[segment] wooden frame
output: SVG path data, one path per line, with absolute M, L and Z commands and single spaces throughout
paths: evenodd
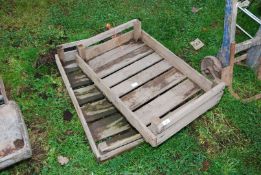
M 77 64 L 81 69 L 94 83 L 113 104 L 140 133 L 148 143 L 156 147 L 191 122 L 216 104 L 217 104 L 221 97 L 225 86 L 223 82 L 216 85 L 192 68 L 185 62 L 141 29 L 141 23 L 137 20 L 132 20 L 115 28 L 116 30 L 120 27 L 122 31 L 134 26 L 134 30 L 129 32 L 133 41 L 124 44 L 116 45 L 107 48 L 109 42 L 111 44 L 113 39 L 97 45 L 89 47 L 91 42 L 92 45 L 98 42 L 117 34 L 118 39 L 124 35 L 118 35 L 119 31 L 113 30 L 108 31 L 88 39 L 81 43 L 76 42 L 78 53 L 74 52 Z M 89 51 L 93 47 L 100 53 L 86 59 L 83 53 L 92 55 Z M 140 94 L 138 97 L 135 93 Z
M 124 131 L 119 131 L 120 134 L 123 133 L 123 135 L 115 134 L 108 136 L 108 138 L 117 140 L 113 144 L 106 141 L 99 142 L 95 141 L 99 130 L 96 134 L 94 133 L 96 130 L 93 131 L 91 126 L 93 123 L 96 124 L 106 120 L 107 116 L 103 119 L 96 121 L 98 116 L 101 119 L 102 115 L 109 115 L 112 113 L 116 113 L 114 107 L 109 107 L 109 109 L 104 111 L 97 111 L 101 113 L 93 114 L 93 118 L 87 119 L 92 121 L 90 122 L 87 121 L 82 105 L 86 104 L 88 105 L 100 100 L 103 98 L 99 92 L 89 94 L 88 99 L 92 99 L 92 103 L 88 103 L 88 101 L 80 100 L 77 96 L 78 89 L 81 90 L 86 84 L 86 88 L 93 87 L 92 82 L 86 77 L 77 75 L 78 78 L 79 76 L 81 81 L 75 79 L 69 78 L 76 72 L 79 70 L 78 65 L 76 68 L 71 65 L 75 65 L 75 60 L 74 55 L 77 51 L 76 50 L 65 52 L 59 46 L 58 52 L 59 54 L 55 55 L 55 60 L 67 90 L 75 108 L 89 142 L 90 146 L 96 157 L 98 161 L 103 161 L 113 157 L 119 154 L 124 151 L 128 150 L 138 145 L 143 142 L 142 136 L 136 132 L 138 131 L 133 131 L 127 128 L 132 128 L 128 124 L 124 127 Z M 123 40 L 127 42 L 128 38 L 131 39 L 128 35 L 124 35 Z M 97 54 L 99 50 L 92 49 Z M 81 52 L 82 56 L 86 53 Z M 63 58 L 59 58 L 60 54 Z M 113 122 L 117 122 L 116 118 Z M 83 48 L 83 45 L 79 46 Z

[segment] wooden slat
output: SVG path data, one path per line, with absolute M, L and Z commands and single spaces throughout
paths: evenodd
M 160 122 L 158 126 L 157 124 L 157 129 L 156 133 L 159 133 L 171 126 L 179 120 L 181 119 L 190 113 L 190 112 L 195 110 L 200 106 L 206 103 L 219 93 L 223 93 L 223 88 L 224 90 L 225 84 L 223 83 L 219 83 L 219 84 L 209 91 L 202 95 L 198 98 L 191 100 L 187 103 L 180 107 L 174 111 L 168 114 L 161 119 L 161 124 Z M 206 108 L 205 112 L 207 110 Z M 217 100 L 216 103 L 218 102 Z M 167 121 L 169 122 L 166 122 Z
M 134 76 L 111 88 L 111 91 L 119 96 L 121 96 L 131 91 L 132 90 L 137 88 L 145 83 L 150 80 L 164 72 L 171 68 L 171 65 L 164 61 L 162 61 L 158 63 L 139 73 Z
M 159 54 L 153 53 L 141 59 L 126 67 L 104 78 L 103 80 L 106 85 L 110 87 L 115 85 L 120 82 L 143 70 L 158 62 L 163 59 L 158 55 Z
M 220 92 L 215 96 L 201 105 L 197 105 L 197 108 L 193 109 L 194 110 L 189 110 L 189 113 L 186 113 L 183 117 L 170 127 L 166 130 L 157 136 L 157 143 L 158 145 L 162 143 L 176 133 L 193 121 L 208 110 L 209 109 L 213 107 L 218 103 L 222 96 L 223 92 Z
M 110 40 L 100 44 L 92 46 L 86 48 L 86 56 L 85 60 L 88 61 L 95 57 L 104 53 L 110 50 L 120 46 L 125 43 L 129 41 L 133 38 L 133 35 L 134 31 L 131 31 L 124 34 L 123 34 L 111 39 Z
M 70 85 L 69 81 L 65 72 L 64 68 L 63 68 L 59 58 L 58 55 L 55 55 L 55 60 L 58 68 L 61 74 L 62 78 L 64 82 L 70 97 L 72 101 L 77 113 L 82 125 L 86 135 L 89 141 L 91 147 L 96 157 L 99 159 L 101 158 L 101 155 L 97 148 L 91 133 L 88 125 L 85 120 L 84 116 L 75 96 L 74 92 Z
M 127 122 L 124 117 L 119 114 L 114 114 L 116 115 L 109 116 L 103 119 L 101 119 L 92 123 L 89 124 L 91 132 L 95 141 L 98 141 L 111 136 L 117 134 L 126 130 L 130 128 L 130 126 Z
M 144 125 L 140 122 L 139 121 L 137 116 L 123 103 L 119 97 L 118 97 L 113 93 L 111 91 L 103 82 L 92 69 L 79 55 L 76 55 L 77 59 L 77 63 L 84 73 L 86 73 L 88 76 L 106 96 L 115 106 L 128 120 L 141 134 L 145 139 L 145 140 L 151 144 L 151 145 L 156 146 L 156 136 Z
M 71 72 L 79 70 L 79 68 L 76 63 L 72 63 L 67 65 L 64 67 L 64 69 L 66 73 L 71 73 Z
M 98 76 L 102 78 L 132 63 L 152 53 L 154 51 L 149 48 L 149 47 L 144 45 L 144 46 L 130 52 L 129 53 L 122 56 L 116 59 L 101 66 L 96 69 L 96 74 L 97 72 Z
M 156 40 L 149 35 L 144 31 L 142 31 L 142 41 L 145 43 L 161 56 L 172 65 L 176 68 L 182 73 L 188 77 L 192 80 L 200 87 L 205 91 L 211 90 L 213 83 L 195 70 L 191 67 L 184 61 L 169 50 Z
M 104 97 L 102 93 L 93 85 L 91 85 L 89 86 L 75 90 L 74 91 L 75 94 L 79 104 L 82 105 L 86 103 L 88 103 L 96 100 L 101 99 Z
M 171 110 L 199 91 L 201 89 L 195 84 L 188 79 L 183 82 L 168 91 L 155 99 L 141 108 L 136 111 L 135 112 L 135 113 L 145 125 L 147 125 L 151 122 L 153 118 L 159 117 L 163 115 Z
M 88 62 L 88 63 L 92 69 L 96 72 L 100 69 L 100 67 L 113 61 L 120 57 L 121 57 L 145 45 L 143 44 L 145 43 L 139 43 L 129 42 L 105 53 L 96 57 L 89 61 Z
M 76 56 L 74 56 L 78 53 L 77 52 L 76 50 L 74 50 L 70 51 L 64 52 L 64 61 L 65 63 L 75 61 L 76 60 Z
M 98 144 L 98 149 L 102 152 L 106 152 L 111 151 L 127 144 L 142 138 L 140 134 L 135 130 L 132 129 L 122 134 L 117 135 L 107 141 L 102 142 Z
M 91 80 L 88 78 L 87 77 L 85 74 L 82 73 L 84 72 L 78 71 L 74 72 L 73 72 L 69 74 L 68 75 L 69 80 L 72 87 L 73 88 L 81 87 L 82 86 L 86 86 L 92 84 L 93 84 Z
M 236 44 L 236 51 L 234 52 L 238 53 L 242 51 L 246 50 L 254 46 L 261 45 L 261 37 L 256 37 L 252 39 L 250 39 L 248 40 L 238 44 Z
M 81 107 L 82 110 L 84 115 L 87 122 L 90 122 L 101 118 L 112 114 L 115 113 L 116 113 L 116 108 L 114 108 L 112 104 L 107 101 L 107 99 L 103 99 L 92 103 L 89 103 Z
M 135 90 L 126 95 L 121 98 L 124 103 L 131 109 L 133 110 L 142 105 L 151 99 L 162 93 L 176 84 L 180 82 L 186 78 L 184 75 L 179 72 L 174 68 L 172 68 L 172 69 L 152 80 Z
M 134 26 L 134 22 L 138 21 L 135 19 L 128 22 L 111 29 L 95 36 L 90 38 L 77 41 L 69 43 L 63 44 L 61 45 L 63 49 L 64 49 L 76 46 L 81 44 L 87 47 L 112 36 L 125 30 L 129 28 Z

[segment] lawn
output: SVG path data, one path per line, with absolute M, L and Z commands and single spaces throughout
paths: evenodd
M 148 33 L 154 37 L 196 69 L 200 70 L 200 61 L 204 56 L 217 54 L 222 42 L 225 0 L 148 0 L 144 1 L 134 0 L 115 1 L 111 0 L 83 0 L 79 1 L 69 0 L 44 0 L 38 1 L 30 0 L 10 1 L 0 0 L 0 75 L 4 80 L 9 98 L 15 100 L 21 108 L 28 129 L 33 151 L 33 157 L 1 172 L 0 174 L 135 174 L 261 174 L 261 101 L 246 103 L 237 100 L 226 90 L 224 96 L 219 104 L 157 148 L 152 148 L 149 144 L 144 143 L 131 150 L 103 163 L 99 163 L 96 161 L 66 90 L 54 61 L 55 47 L 60 44 L 90 37 L 104 31 L 106 23 L 110 23 L 115 26 L 135 18 L 141 19 L 143 27 Z M 248 97 L 261 91 L 261 81 L 258 81 L 253 71 L 243 66 L 235 66 L 234 90 L 243 97 Z M 253 34 L 259 27 L 240 14 L 241 24 Z M 200 51 L 194 51 L 189 42 L 199 37 L 206 45 Z M 68 164 L 62 166 L 56 161 L 59 155 L 67 156 L 70 160 Z M 257 15 L 261 16 L 261 9 L 257 4 L 258 0 L 255 0 L 251 8 Z M 63 113 L 68 110 L 73 114 L 73 119 L 69 121 L 63 121 Z M 247 39 L 242 33 L 238 32 L 239 36 L 238 40 Z M 191 12 L 192 7 L 202 9 L 196 13 Z M 69 129 L 72 134 L 67 134 Z

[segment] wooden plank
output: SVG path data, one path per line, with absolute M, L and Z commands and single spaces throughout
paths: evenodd
M 173 66 L 179 70 L 182 73 L 188 77 L 192 80 L 200 87 L 205 91 L 207 91 L 211 89 L 213 85 L 213 83 L 195 70 L 191 67 L 184 61 L 173 53 L 152 37 L 144 31 L 142 31 L 142 41 L 145 43 L 161 56 Z
M 137 110 L 135 113 L 145 125 L 146 125 L 150 124 L 153 118 L 159 117 L 165 114 L 186 100 L 191 97 L 198 92 L 199 92 L 200 88 L 195 84 L 191 81 L 187 79 L 183 82 L 168 91 L 155 99 L 149 103 Z
M 74 50 L 70 51 L 64 52 L 64 59 L 65 65 L 67 62 L 71 62 L 76 60 L 76 56 L 75 55 L 77 54 L 77 50 Z
M 145 69 L 158 62 L 163 59 L 158 55 L 159 54 L 153 53 L 141 59 L 126 67 L 104 78 L 103 79 L 104 83 L 109 87 L 113 86 L 126 79 Z
M 93 84 L 91 80 L 88 78 L 87 77 L 87 76 L 80 71 L 75 71 L 77 72 L 73 72 L 69 74 L 68 73 L 68 78 L 70 82 L 72 88 L 77 88 L 83 86 L 85 86 Z
M 109 108 L 97 110 L 98 111 L 90 111 L 83 109 L 83 111 L 86 121 L 89 122 L 97 120 L 102 118 L 113 114 L 117 112 L 116 108 L 112 107 L 109 107 Z
M 88 77 L 92 79 L 92 80 L 98 87 L 106 96 L 117 108 L 127 119 L 131 124 L 133 126 L 138 130 L 145 139 L 148 142 L 152 145 L 156 146 L 156 139 L 155 141 L 156 136 L 144 125 L 140 122 L 137 116 L 123 103 L 119 97 L 118 97 L 113 93 L 111 91 L 103 82 L 92 69 L 79 55 L 76 55 L 77 59 L 77 62 L 82 71 L 88 75 Z
M 188 114 L 187 112 L 185 116 L 184 116 L 169 128 L 157 136 L 157 143 L 158 145 L 162 143 L 186 126 L 197 118 L 204 113 L 209 109 L 215 106 L 219 101 L 222 96 L 223 93 L 221 92 L 208 101 L 201 105 L 198 105 L 194 110 L 190 110 Z
M 70 64 L 69 64 L 65 66 L 64 67 L 65 72 L 67 73 L 71 73 L 71 72 L 79 70 L 79 68 L 76 63 L 72 63 Z
M 114 114 L 116 115 L 109 116 L 105 118 L 99 120 L 89 124 L 91 132 L 95 141 L 99 141 L 106 138 L 114 135 L 129 129 L 130 127 L 130 126 L 123 116 L 122 116 L 119 114 Z
M 105 152 L 111 151 L 116 149 L 127 144 L 135 141 L 142 138 L 140 134 L 135 130 L 132 130 L 131 128 L 131 130 L 122 134 L 117 135 L 113 137 L 113 138 L 107 141 L 102 142 L 98 144 L 98 149 L 102 152 L 104 153 Z
M 80 105 L 82 105 L 86 103 L 92 102 L 96 100 L 104 98 L 103 94 L 93 85 L 92 85 L 78 89 L 74 90 L 74 92 L 76 96 L 77 100 Z
M 88 62 L 88 63 L 90 66 L 95 72 L 100 69 L 100 67 L 111 62 L 116 59 L 125 55 L 145 45 L 143 44 L 145 43 L 138 42 L 140 43 L 129 42 L 105 53 L 98 56 L 89 61 Z
M 129 21 L 126 23 L 120 25 L 116 27 L 102 33 L 90 38 L 77 41 L 64 44 L 61 45 L 63 49 L 64 49 L 76 46 L 81 44 L 87 47 L 94 44 L 99 42 L 114 35 L 123 31 L 134 26 L 134 22 L 135 22 L 138 20 L 136 19 Z
M 124 151 L 126 151 L 138 145 L 144 141 L 143 139 L 140 139 L 136 140 L 127 144 L 117 148 L 117 149 L 107 152 L 108 153 L 101 155 L 103 156 L 99 158 L 99 161 L 103 161 L 119 154 Z
M 121 96 L 131 91 L 132 90 L 137 88 L 147 82 L 159 75 L 163 73 L 171 68 L 171 65 L 164 61 L 162 61 L 156 64 L 128 79 L 117 85 L 112 88 L 111 89 L 112 92 L 120 97 Z
M 129 53 L 122 56 L 101 66 L 96 69 L 96 74 L 97 72 L 98 76 L 102 78 L 124 67 L 146 56 L 152 53 L 154 51 L 149 48 L 149 47 L 144 45 L 144 46 L 130 52 Z
M 238 44 L 236 44 L 236 49 L 235 53 L 240 53 L 238 52 L 244 51 L 254 46 L 261 45 L 261 37 L 256 37 L 252 39 L 250 39 L 248 40 Z
M 162 93 L 168 89 L 172 87 L 186 78 L 184 75 L 179 72 L 174 68 L 170 69 L 170 70 L 156 78 L 152 80 L 135 90 L 126 95 L 121 98 L 124 103 L 131 109 L 133 110 L 137 108 L 158 95 Z
M 107 101 L 107 99 L 103 99 L 92 103 L 87 104 L 81 107 L 82 110 L 84 115 L 87 122 L 90 122 L 104 117 L 110 115 L 114 113 L 116 113 L 117 110 L 113 106 L 110 102 Z
M 56 63 L 61 75 L 66 87 L 70 97 L 72 101 L 77 113 L 82 125 L 84 130 L 87 137 L 92 150 L 97 158 L 100 159 L 101 157 L 101 155 L 97 148 L 91 133 L 89 129 L 88 125 L 85 120 L 84 116 L 81 110 L 73 90 L 70 85 L 69 81 L 67 77 L 64 69 L 63 68 L 59 58 L 58 55 L 55 55 L 55 57 Z
M 156 133 L 159 133 L 171 126 L 179 120 L 181 119 L 198 108 L 200 106 L 206 103 L 218 94 L 223 93 L 223 90 L 225 86 L 224 82 L 220 83 L 209 91 L 199 97 L 199 98 L 192 100 L 186 104 L 182 106 L 176 110 L 170 113 L 163 118 L 162 117 L 161 122 L 157 127 Z M 217 101 L 216 102 L 217 104 Z
M 124 34 L 118 36 L 110 40 L 100 44 L 92 46 L 86 48 L 86 56 L 85 60 L 88 61 L 97 56 L 102 54 L 106 52 L 122 45 L 130 41 L 133 37 L 133 35 L 134 31 L 131 31 Z

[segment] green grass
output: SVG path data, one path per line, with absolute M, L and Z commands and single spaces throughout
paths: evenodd
M 216 55 L 222 43 L 224 8 L 224 1 L 216 0 L 189 0 L 185 1 L 177 0 L 172 1 L 168 0 L 163 1 L 155 0 L 142 1 L 136 0 L 115 1 L 101 0 L 75 1 L 55 0 L 35 1 L 31 0 L 23 1 L 8 1 L 0 0 L 0 76 L 4 79 L 9 98 L 17 101 L 21 108 L 28 128 L 33 151 L 33 157 L 1 172 L 1 174 L 136 174 L 261 174 L 261 119 L 261 101 L 245 103 L 235 99 L 226 91 L 219 105 L 208 112 L 157 148 L 153 148 L 145 142 L 132 150 L 103 163 L 96 162 L 83 130 L 68 96 L 56 66 L 51 57 L 56 45 L 67 42 L 90 37 L 104 31 L 105 24 L 109 22 L 115 26 L 134 18 L 140 18 L 144 29 L 150 34 L 182 58 L 193 67 L 199 71 L 201 59 L 208 55 Z M 243 97 L 248 97 L 261 91 L 261 82 L 257 80 L 253 71 L 242 66 L 235 66 L 234 90 Z M 188 42 L 199 38 L 205 43 L 205 47 L 198 51 L 194 51 Z M 56 161 L 59 155 L 67 156 L 70 160 L 67 165 L 62 166 Z M 66 109 L 73 113 L 73 120 L 69 122 L 63 121 L 63 113 Z M 247 26 L 252 34 L 258 27 L 251 23 Z M 190 10 L 193 6 L 203 9 L 194 15 Z M 245 25 L 249 21 L 246 17 L 240 16 Z M 64 134 L 68 130 L 72 130 L 74 134 L 68 135 Z M 258 8 L 254 5 L 253 10 L 260 15 Z M 238 39 L 246 39 L 242 34 Z

